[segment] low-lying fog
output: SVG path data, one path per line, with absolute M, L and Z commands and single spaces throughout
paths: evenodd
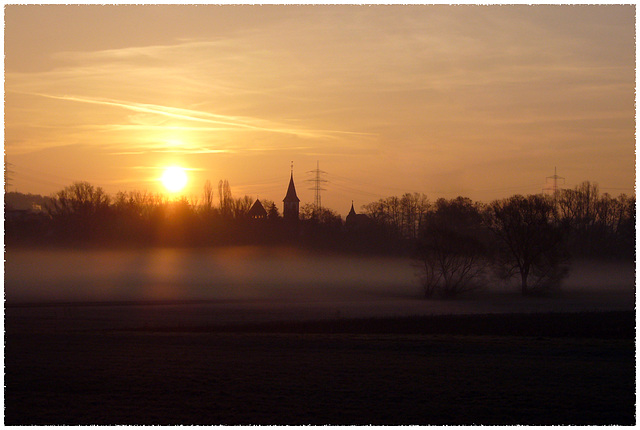
M 563 294 L 560 298 L 542 299 L 520 298 L 515 288 L 493 285 L 473 296 L 451 301 L 423 300 L 414 267 L 409 259 L 314 254 L 288 249 L 269 249 L 250 247 L 235 247 L 218 249 L 153 249 L 104 251 L 88 250 L 8 250 L 5 254 L 5 295 L 7 305 L 29 302 L 97 302 L 187 300 L 209 300 L 221 303 L 256 303 L 285 306 L 322 306 L 336 313 L 344 312 L 355 316 L 384 313 L 404 314 L 429 313 L 635 309 L 635 263 L 589 262 L 574 262 L 570 274 L 563 284 Z

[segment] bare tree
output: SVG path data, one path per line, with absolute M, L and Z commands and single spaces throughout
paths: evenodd
M 108 225 L 110 221 L 110 199 L 100 187 L 95 187 L 87 182 L 76 182 L 57 193 L 52 197 L 46 208 L 49 215 L 54 223 L 56 229 L 68 239 L 90 238 L 94 239 L 108 235 Z
M 379 224 L 383 224 L 386 223 L 386 214 L 382 198 L 378 201 L 369 203 L 362 206 L 363 211 L 370 219 Z
M 104 192 L 101 187 L 95 187 L 87 182 L 76 182 L 53 195 L 50 205 L 46 208 L 52 217 L 71 215 L 81 218 L 95 217 L 104 212 L 108 209 L 110 201 L 109 197 Z
M 328 208 L 323 207 L 317 208 L 315 204 L 306 203 L 300 210 L 300 219 L 313 222 L 318 224 L 338 226 L 342 224 L 342 220 L 340 216 L 334 211 Z
M 482 219 L 477 205 L 472 204 L 471 199 L 459 198 L 449 201 L 440 198 L 436 203 L 436 210 L 425 215 L 424 223 L 418 242 L 416 259 L 425 296 L 430 297 L 436 294 L 445 297 L 454 297 L 465 292 L 481 288 L 485 279 L 486 256 L 485 247 L 482 241 Z
M 545 291 L 553 287 L 557 287 L 568 271 L 567 258 L 563 242 L 563 233 L 558 222 L 554 202 L 549 196 L 533 195 L 526 196 L 516 195 L 509 198 L 492 202 L 487 210 L 486 223 L 498 238 L 499 244 L 495 262 L 500 276 L 507 279 L 517 275 L 520 280 L 521 290 L 524 295 Z
M 212 185 L 210 181 L 206 180 L 204 185 L 203 192 L 203 196 L 202 207 L 204 211 L 208 212 L 212 211 L 214 194 Z
M 115 211 L 119 216 L 123 216 L 128 219 L 135 218 L 148 222 L 166 203 L 166 201 L 161 194 L 153 194 L 146 191 L 130 191 L 128 192 L 121 192 L 117 193 L 113 205 Z
M 417 238 L 419 232 L 425 216 L 429 208 L 429 202 L 426 195 L 418 193 L 405 193 L 400 199 L 401 217 L 400 228 L 404 237 L 411 239 Z
M 228 180 L 220 180 L 218 184 L 218 190 L 220 205 L 220 211 L 221 215 L 225 218 L 230 218 L 233 213 L 233 199 L 230 186 Z
M 588 181 L 585 181 L 573 189 L 567 189 L 559 191 L 558 206 L 558 215 L 565 223 L 569 224 L 580 232 L 585 233 L 596 221 L 596 216 L 598 211 L 599 197 L 599 189 L 597 184 L 593 184 Z
M 243 217 L 247 215 L 253 203 L 253 199 L 250 197 L 245 195 L 244 197 L 232 200 L 232 210 L 234 218 L 238 219 Z
M 364 213 L 375 222 L 389 227 L 396 233 L 407 239 L 414 239 L 417 237 L 425 215 L 429 209 L 429 201 L 426 195 L 418 193 L 406 193 L 401 197 L 395 196 L 384 198 L 372 203 L 363 206 Z
M 629 219 L 635 218 L 635 207 L 630 211 L 630 204 L 635 205 L 635 200 L 630 198 L 623 194 L 616 198 L 606 193 L 600 194 L 597 184 L 585 181 L 572 189 L 565 189 L 558 193 L 558 216 L 568 233 L 567 241 L 569 247 L 576 256 L 616 256 L 631 255 L 629 248 L 631 244 L 629 239 L 628 228 L 624 234 L 621 229 L 621 225 L 627 225 Z

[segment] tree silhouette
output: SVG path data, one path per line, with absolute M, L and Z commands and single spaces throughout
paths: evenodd
M 553 200 L 549 196 L 537 195 L 522 196 L 516 195 L 509 198 L 492 202 L 489 206 L 485 220 L 498 239 L 498 249 L 495 262 L 500 276 L 506 279 L 519 276 L 522 294 L 526 295 L 545 291 L 558 286 L 568 270 L 566 265 L 567 257 L 563 242 L 563 232 L 557 220 L 557 214 Z
M 228 180 L 220 180 L 218 184 L 218 190 L 220 205 L 220 212 L 223 218 L 231 218 L 233 214 L 233 199 L 230 186 Z
M 206 179 L 203 189 L 203 196 L 202 207 L 205 212 L 210 212 L 213 207 L 213 202 L 214 194 L 212 185 L 210 181 Z
M 87 182 L 76 182 L 53 195 L 46 209 L 53 221 L 58 232 L 67 238 L 76 240 L 87 238 L 96 239 L 107 234 L 107 226 L 109 222 L 110 199 L 100 187 L 95 187 Z
M 573 253 L 580 256 L 631 256 L 630 245 L 635 243 L 635 234 L 632 240 L 628 232 L 623 232 L 622 226 L 626 225 L 630 219 L 635 219 L 635 198 L 630 198 L 623 194 L 616 198 L 611 197 L 608 193 L 600 194 L 598 185 L 585 180 L 573 189 L 564 189 L 559 192 L 557 200 L 559 218 L 568 232 L 567 242 Z
M 160 228 L 160 224 L 165 215 L 167 202 L 160 194 L 154 194 L 144 191 L 132 191 L 128 192 L 119 192 L 116 196 L 111 207 L 114 218 L 114 233 L 121 238 L 126 238 L 127 241 L 135 241 L 147 243 L 152 240 L 156 233 Z
M 277 207 L 275 203 L 273 201 L 265 200 L 264 205 L 267 209 L 267 218 L 270 220 L 276 220 L 280 218 L 279 212 Z
M 430 203 L 426 195 L 418 193 L 405 193 L 401 197 L 393 196 L 381 199 L 363 206 L 364 213 L 373 221 L 380 225 L 384 225 L 393 235 L 415 241 L 425 216 L 430 208 Z
M 482 242 L 482 218 L 477 206 L 470 199 L 459 197 L 450 201 L 439 199 L 436 203 L 436 210 L 426 214 L 417 245 L 417 260 L 421 273 L 421 280 L 425 296 L 430 297 L 437 294 L 443 297 L 454 297 L 462 293 L 480 288 L 485 277 L 486 258 L 485 246 Z
M 559 191 L 553 199 L 540 196 L 516 196 L 494 202 L 485 209 L 485 222 L 495 234 L 496 249 L 486 239 L 486 229 L 477 228 L 477 213 L 481 206 L 462 196 L 451 201 L 440 199 L 432 206 L 424 194 L 406 193 L 399 197 L 388 197 L 362 206 L 361 222 L 345 226 L 340 216 L 332 210 L 309 204 L 302 206 L 300 213 L 301 222 L 294 228 L 286 227 L 275 203 L 267 199 L 261 199 L 270 222 L 257 225 L 246 218 L 254 199 L 249 197 L 233 198 L 228 180 L 218 182 L 219 205 L 214 205 L 212 184 L 206 180 L 200 203 L 184 198 L 172 203 L 165 196 L 138 191 L 120 192 L 112 199 L 100 188 L 85 182 L 76 182 L 51 196 L 45 206 L 47 215 L 20 217 L 14 213 L 5 228 L 12 243 L 22 242 L 45 243 L 83 241 L 88 245 L 127 244 L 161 245 L 179 243 L 183 245 L 230 245 L 250 243 L 277 244 L 285 243 L 296 246 L 368 253 L 372 252 L 407 256 L 417 248 L 422 254 L 425 276 L 444 283 L 442 295 L 454 295 L 481 278 L 471 274 L 475 262 L 467 259 L 482 246 L 490 250 L 500 273 L 506 278 L 518 273 L 524 293 L 543 290 L 562 279 L 567 248 L 577 255 L 633 258 L 635 254 L 635 197 L 599 194 L 597 186 L 586 181 L 574 189 Z M 19 193 L 6 193 L 5 200 L 9 206 L 23 198 L 34 201 Z M 15 208 L 28 210 L 30 204 Z M 467 267 L 459 271 L 456 266 Z

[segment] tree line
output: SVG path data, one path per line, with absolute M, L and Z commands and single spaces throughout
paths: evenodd
M 624 195 L 613 197 L 607 193 L 601 194 L 596 184 L 586 181 L 572 189 L 559 190 L 552 195 L 516 195 L 486 204 L 462 197 L 448 200 L 441 198 L 432 203 L 423 195 L 410 194 L 382 199 L 364 206 L 365 211 L 377 224 L 387 225 L 387 230 L 411 244 L 415 263 L 419 270 L 425 296 L 451 297 L 480 288 L 496 278 L 509 282 L 515 282 L 524 295 L 544 293 L 559 287 L 563 278 L 567 275 L 571 258 L 620 258 L 632 260 L 635 256 L 635 198 Z
M 330 247 L 337 238 L 337 234 L 343 225 L 342 217 L 326 207 L 319 210 L 310 204 L 302 205 L 300 212 L 300 222 L 294 227 L 285 223 L 275 203 L 267 199 L 260 200 L 267 213 L 266 219 L 254 220 L 248 214 L 255 200 L 248 196 L 234 197 L 228 180 L 220 180 L 216 191 L 209 180 L 204 184 L 202 197 L 198 199 L 181 197 L 173 201 L 163 194 L 140 191 L 119 192 L 111 197 L 103 189 L 86 182 L 76 182 L 47 198 L 11 193 L 5 195 L 5 239 L 8 244 L 34 244 L 105 246 L 114 245 L 173 246 L 236 245 L 247 244 L 312 244 L 316 237 L 322 245 Z M 27 200 L 38 202 L 41 212 L 13 211 L 12 202 L 24 209 Z
M 207 180 L 200 199 L 181 198 L 173 202 L 163 195 L 137 191 L 120 192 L 113 196 L 86 182 L 78 182 L 64 188 L 47 199 L 42 214 L 5 218 L 5 241 L 9 244 L 21 244 L 184 246 L 241 245 L 289 245 L 340 251 L 411 255 L 419 268 L 425 295 L 454 296 L 483 286 L 490 276 L 517 281 L 524 294 L 546 291 L 558 285 L 566 274 L 570 257 L 634 259 L 635 253 L 635 198 L 623 194 L 617 197 L 599 191 L 597 184 L 586 181 L 572 189 L 562 189 L 551 195 L 516 195 L 486 204 L 463 197 L 430 201 L 425 194 L 410 193 L 380 199 L 362 206 L 361 211 L 366 216 L 347 223 L 334 211 L 309 204 L 301 206 L 299 223 L 288 223 L 282 218 L 275 202 L 265 199 L 260 200 L 268 215 L 263 219 L 251 219 L 249 212 L 254 200 L 248 196 L 234 197 L 228 181 L 219 181 L 217 189 Z

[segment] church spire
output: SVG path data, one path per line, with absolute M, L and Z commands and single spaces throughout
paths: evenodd
M 290 180 L 285 198 L 283 200 L 284 205 L 283 216 L 285 219 L 298 220 L 299 218 L 299 204 L 300 200 L 297 195 L 293 178 L 293 162 L 291 162 L 291 173 Z
M 295 202 L 299 204 L 300 200 L 297 196 L 297 195 L 293 178 L 293 171 L 291 171 L 290 181 L 288 187 L 286 195 L 283 201 L 286 203 L 287 202 Z
M 348 216 L 351 215 L 356 215 L 356 213 L 354 209 L 353 201 L 352 199 L 352 203 L 351 208 L 348 214 Z

